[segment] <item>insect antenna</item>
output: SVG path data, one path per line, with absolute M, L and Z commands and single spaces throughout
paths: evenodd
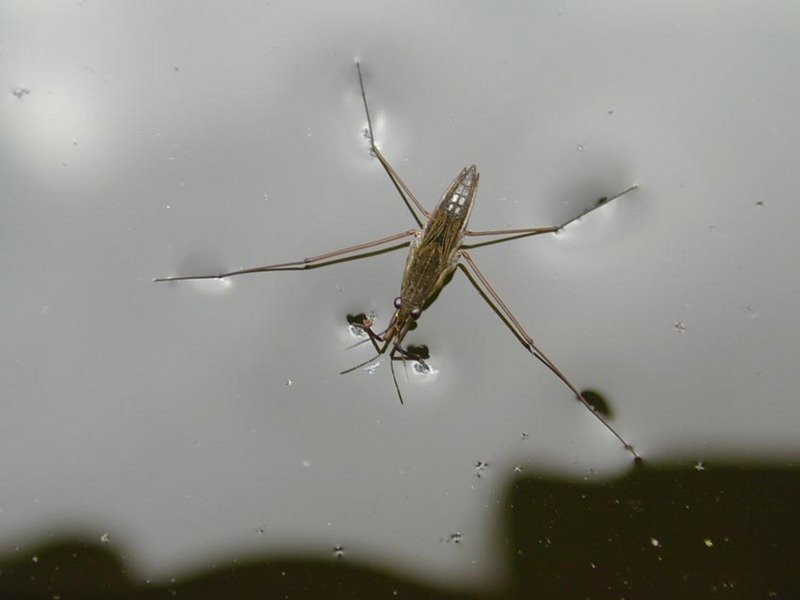
M 393 356 L 390 362 L 390 369 L 392 376 L 394 385 L 397 392 L 400 403 L 404 406 L 403 398 L 399 386 L 394 368 L 394 359 Z M 406 362 L 404 356 L 402 359 L 405 368 Z

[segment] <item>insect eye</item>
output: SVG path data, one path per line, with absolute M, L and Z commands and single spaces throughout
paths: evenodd
M 398 309 L 401 307 L 402 303 L 402 299 L 401 297 L 397 297 L 396 299 L 395 297 L 393 304 L 396 309 Z
M 422 312 L 420 308 L 418 307 L 414 307 L 410 312 L 411 317 L 415 320 L 419 318 Z

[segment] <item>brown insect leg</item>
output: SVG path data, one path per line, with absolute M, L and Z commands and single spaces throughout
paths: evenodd
M 397 234 L 369 242 L 336 250 L 317 256 L 306 258 L 302 260 L 244 269 L 218 274 L 194 276 L 182 276 L 155 278 L 154 282 L 209 279 L 221 279 L 233 276 L 251 273 L 275 271 L 304 269 L 321 261 L 339 256 L 364 250 L 396 241 L 405 237 L 416 235 L 417 230 L 409 230 Z
M 411 208 L 408 202 L 410 200 L 427 220 L 431 215 L 416 198 L 413 193 L 377 147 L 375 143 L 370 115 L 361 71 L 360 62 L 356 62 L 358 76 L 361 93 L 367 119 L 367 131 L 371 150 L 379 160 L 393 183 L 411 211 L 414 218 L 421 228 L 423 225 L 422 221 L 418 216 Z
M 642 460 L 635 450 L 585 398 L 581 393 L 542 351 L 536 345 L 530 336 L 486 279 L 469 254 L 462 250 L 460 254 L 465 262 L 466 266 L 480 283 L 480 287 L 471 277 L 470 279 L 490 306 L 507 319 L 506 323 L 512 331 L 521 341 L 528 351 L 553 372 L 575 395 L 578 400 L 610 431 L 637 460 Z

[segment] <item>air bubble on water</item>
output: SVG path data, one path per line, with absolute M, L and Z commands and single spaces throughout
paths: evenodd
M 339 545 L 336 545 L 333 549 L 333 556 L 336 558 L 342 558 L 344 555 L 344 550 L 343 546 Z
M 418 361 L 413 361 L 413 368 L 416 373 L 426 376 L 432 375 L 438 372 L 428 364 L 424 364 Z
M 286 385 L 287 387 L 291 387 L 293 383 L 292 378 L 291 380 L 290 378 L 286 380 Z
M 585 145 L 583 144 L 578 144 L 577 147 L 577 151 L 579 152 L 583 152 L 585 148 Z
M 350 332 L 354 337 L 361 338 L 366 338 L 367 336 L 365 330 L 361 328 L 354 325 L 350 325 L 349 328 Z
M 481 478 L 483 474 L 489 466 L 489 463 L 481 460 L 478 460 L 475 464 L 475 473 L 476 477 Z

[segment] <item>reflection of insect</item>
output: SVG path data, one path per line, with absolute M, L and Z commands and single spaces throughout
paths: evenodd
M 394 301 L 395 310 L 387 328 L 379 334 L 372 329 L 372 321 L 367 319 L 353 325 L 368 335 L 379 356 L 389 350 L 391 370 L 395 386 L 402 401 L 393 366 L 393 360 L 415 360 L 426 370 L 425 357 L 418 350 L 402 346 L 402 341 L 450 278 L 457 267 L 461 268 L 484 299 L 528 351 L 554 373 L 613 435 L 617 437 L 634 457 L 639 458 L 635 451 L 555 365 L 540 350 L 479 269 L 466 249 L 528 236 L 556 232 L 602 205 L 634 189 L 635 185 L 609 199 L 604 199 L 579 215 L 557 226 L 532 228 L 474 231 L 466 229 L 478 186 L 479 174 L 474 164 L 463 169 L 450 185 L 432 212 L 428 212 L 416 198 L 375 144 L 360 65 L 356 63 L 358 78 L 367 121 L 366 135 L 369 139 L 371 151 L 378 159 L 402 197 L 421 229 L 405 231 L 373 241 L 344 248 L 301 260 L 258 267 L 211 275 L 169 277 L 159 278 L 154 281 L 170 281 L 200 279 L 218 279 L 249 273 L 315 268 L 376 253 L 364 251 L 408 238 L 409 251 L 401 284 L 400 294 Z M 500 236 L 493 240 L 468 246 L 461 244 L 465 236 Z M 396 244 L 377 252 L 384 252 L 397 248 Z M 370 363 L 371 359 L 345 373 Z M 425 221 L 415 212 L 414 207 L 424 216 Z M 348 254 L 353 256 L 330 260 Z

